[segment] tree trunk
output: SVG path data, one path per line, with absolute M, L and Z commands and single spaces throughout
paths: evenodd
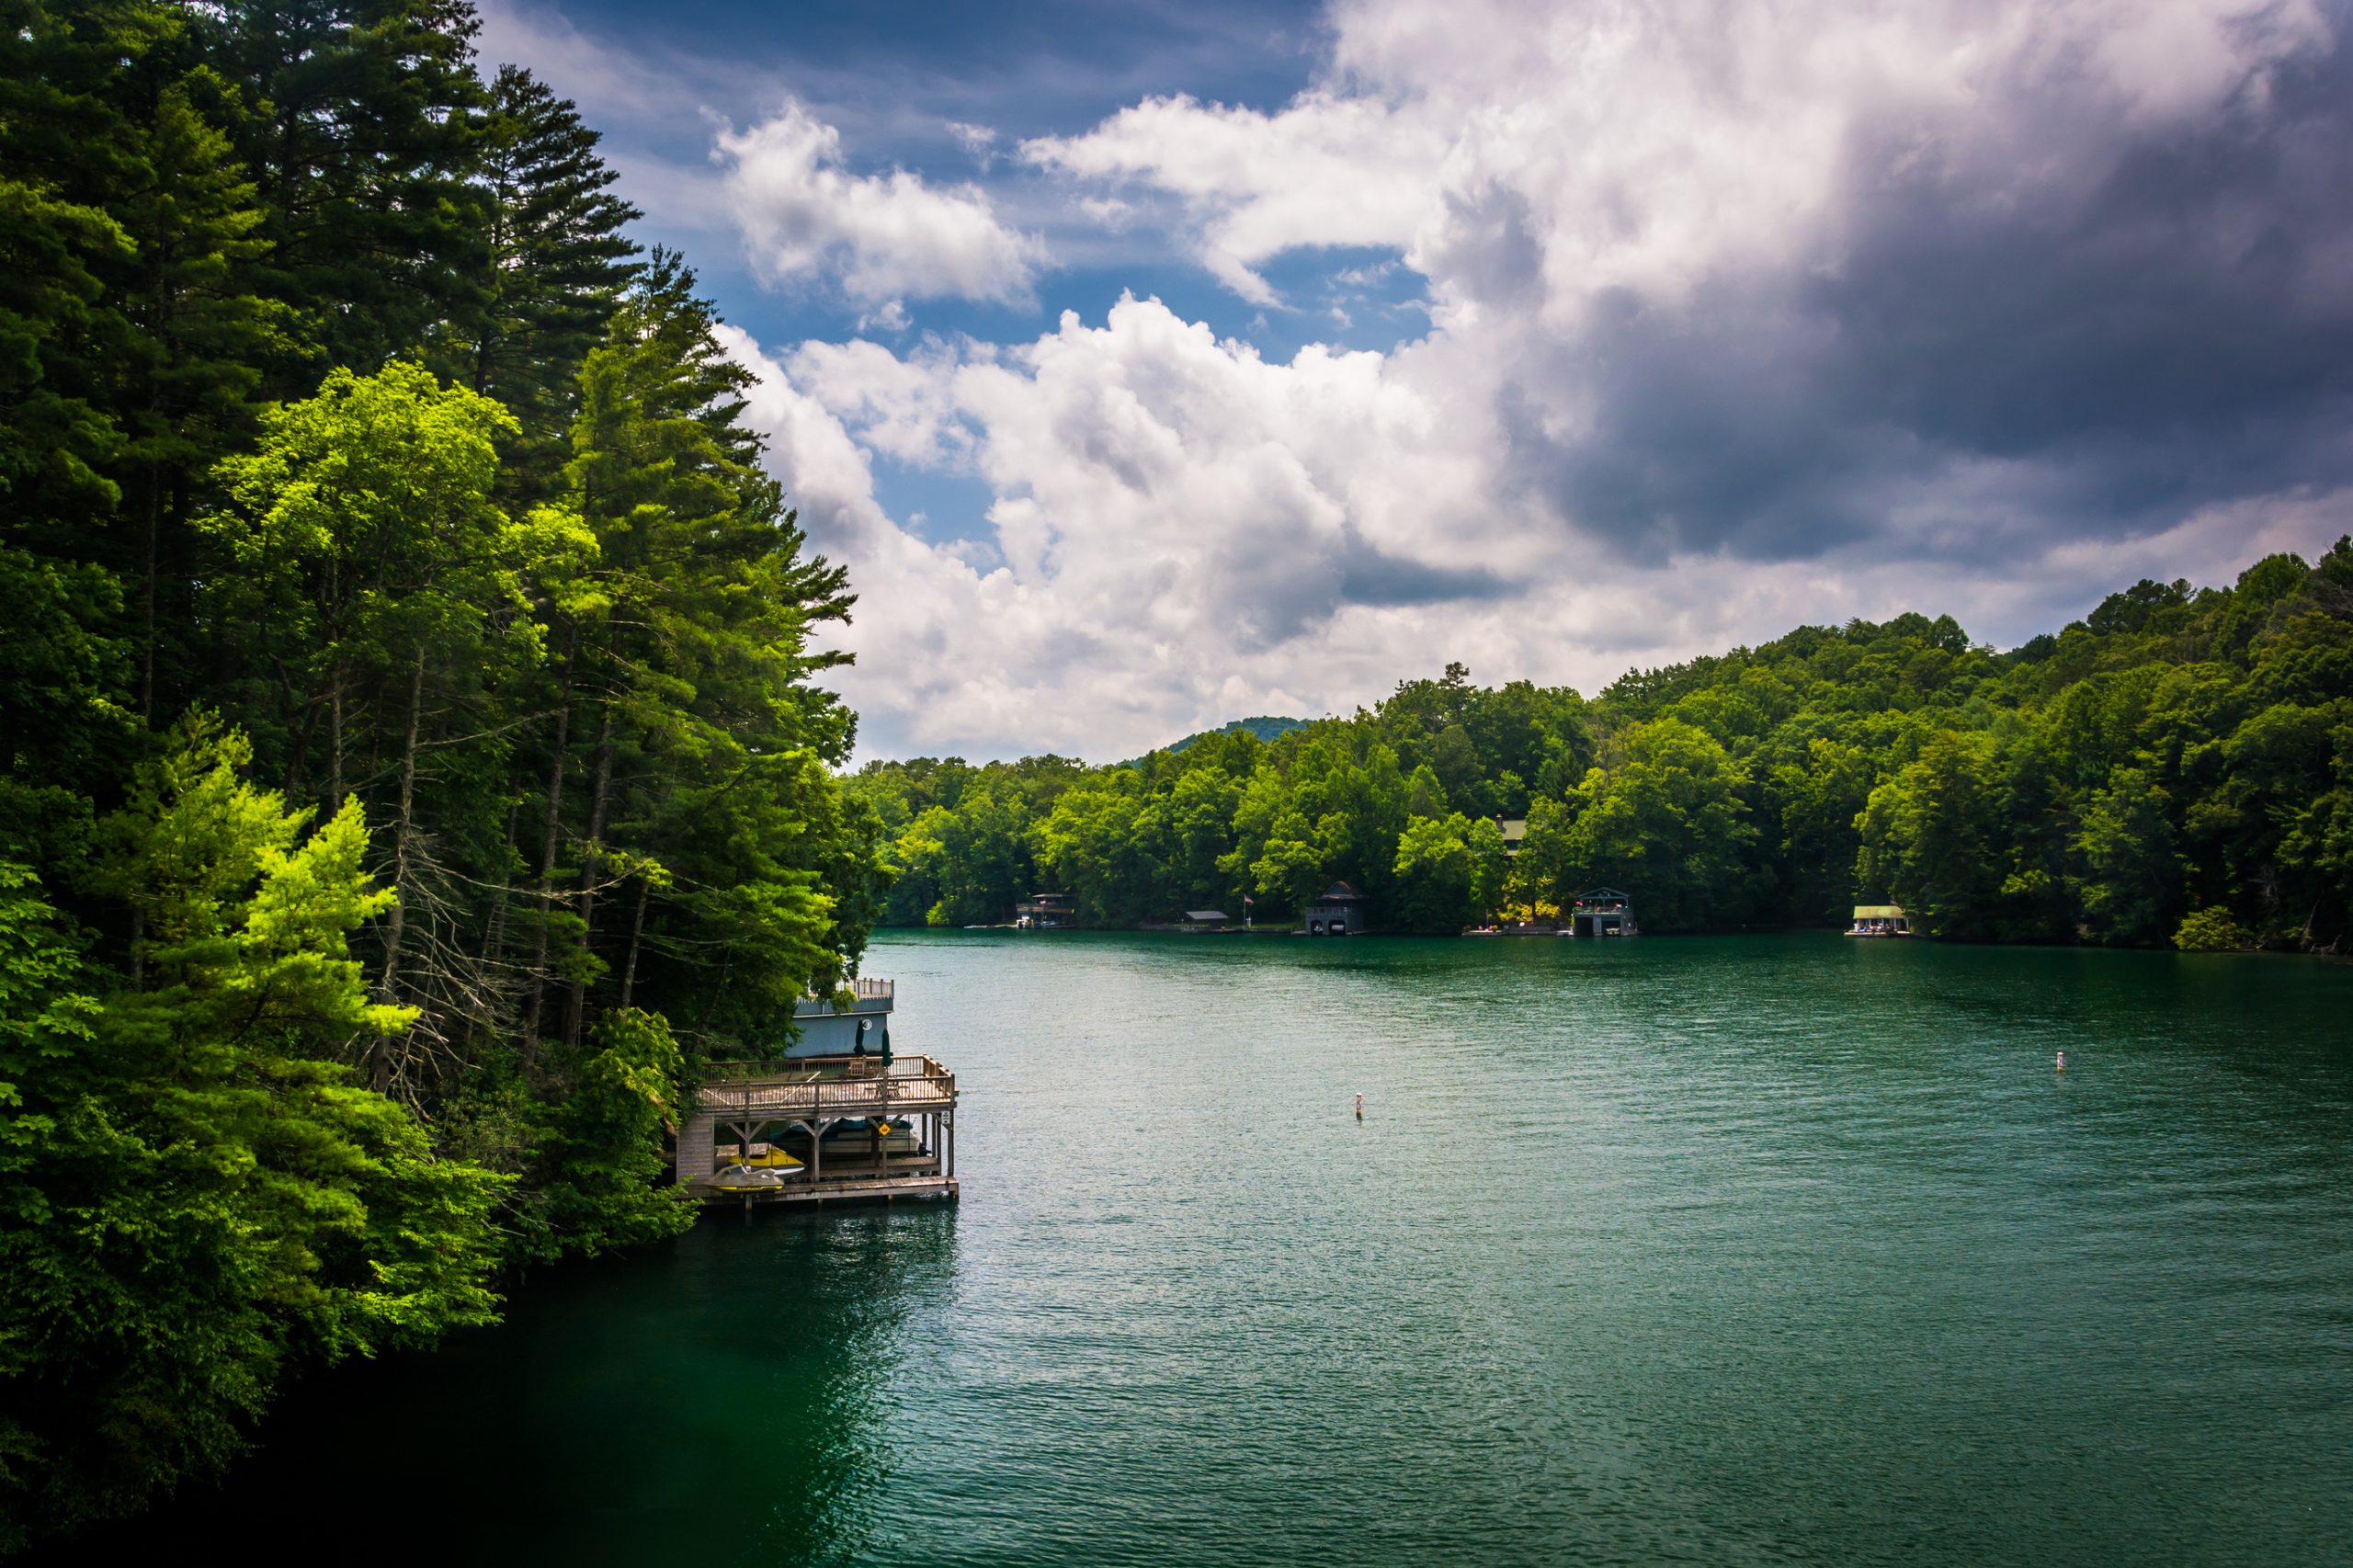
M 641 949 L 642 927 L 650 896 L 651 880 L 641 875 L 639 896 L 632 919 L 627 955 L 620 985 L 619 1006 L 625 1012 L 632 1004 L 633 984 Z
M 334 663 L 331 682 L 330 731 L 331 745 L 330 787 L 325 813 L 330 816 L 339 808 L 344 797 L 344 668 L 339 653 Z M 339 576 L 335 562 L 329 559 L 329 600 L 336 594 Z
M 414 817 L 414 796 L 426 652 L 420 640 L 413 662 L 408 721 L 400 775 L 399 801 L 394 837 L 393 903 L 386 921 L 384 957 L 379 994 L 385 1004 L 398 1004 L 398 974 L 404 939 Z M 389 1038 L 379 1040 L 374 1049 L 373 1086 L 381 1093 L 390 1085 L 393 1043 Z
M 598 870 L 598 854 L 607 821 L 614 746 L 613 729 L 614 701 L 608 697 L 604 707 L 596 755 L 590 820 L 582 871 L 578 910 L 582 923 L 580 944 L 584 959 L 590 949 L 596 896 L 595 880 Z M 568 1044 L 577 1048 L 583 1033 L 585 981 L 576 978 L 571 984 L 566 1028 Z
M 490 911 L 482 955 L 486 967 L 502 963 L 509 904 L 512 894 L 512 871 L 516 844 L 516 825 L 518 805 L 511 804 L 506 817 L 499 884 Z
M 152 462 L 148 470 L 144 574 L 142 599 L 142 642 L 140 699 L 140 717 L 143 727 L 152 725 L 154 704 L 156 619 L 156 592 L 159 551 L 161 474 Z
M 568 637 L 564 674 L 557 710 L 544 810 L 542 853 L 538 882 L 537 918 L 528 999 L 521 1026 L 522 1062 L 527 1074 L 536 1065 L 545 985 L 549 920 L 552 903 L 552 879 L 558 845 L 563 780 L 567 756 L 572 689 L 576 659 L 577 628 L 574 626 Z

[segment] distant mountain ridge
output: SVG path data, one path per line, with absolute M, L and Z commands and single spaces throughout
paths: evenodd
M 1175 754 L 1181 754 L 1201 740 L 1213 736 L 1245 731 L 1263 742 L 1268 742 L 1286 733 L 1306 727 L 1310 721 L 1295 718 L 1262 715 L 1234 720 L 1215 730 L 1195 733 L 1161 749 Z M 1142 760 L 1140 756 L 1119 766 L 1133 766 Z

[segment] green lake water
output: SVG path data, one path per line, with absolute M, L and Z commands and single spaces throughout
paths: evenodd
M 976 1564 L 2242 1563 L 2353 1562 L 2353 968 L 2286 960 L 1957 948 L 1824 937 L 1416 942 L 962 933 L 880 939 L 866 970 L 899 982 L 893 1043 L 943 1057 L 960 1074 L 961 1204 L 714 1218 L 665 1249 L 533 1279 L 506 1325 L 434 1354 L 327 1375 L 296 1392 L 226 1492 L 167 1509 L 139 1532 L 170 1547 L 459 1562 Z

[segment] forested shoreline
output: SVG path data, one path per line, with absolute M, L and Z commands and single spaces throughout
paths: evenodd
M 188 6 L 146 0 L 0 3 L 0 1551 L 54 1535 L 221 1471 L 290 1372 L 495 1320 L 502 1282 L 525 1267 L 676 1233 L 691 1215 L 662 1180 L 665 1129 L 699 1062 L 780 1048 L 796 997 L 835 991 L 854 968 L 884 874 L 872 820 L 837 780 L 854 734 L 808 633 L 852 606 L 843 571 L 811 555 L 742 415 L 745 382 L 681 257 L 640 252 L 593 131 L 528 73 L 477 63 L 471 8 L 456 0 Z
M 1548 920 L 1582 889 L 1603 883 L 1631 892 L 1646 932 L 1843 925 L 1854 903 L 1901 902 L 1927 933 L 1964 940 L 2342 952 L 2353 907 L 2353 543 L 2342 540 L 2317 562 L 2274 554 L 2220 588 L 2145 581 L 2110 596 L 2086 619 L 2004 653 L 1975 644 L 1949 616 L 1801 629 L 1759 647 L 1627 675 L 1593 698 L 1521 681 L 1483 689 L 1457 665 L 1438 678 L 1404 681 L 1379 705 L 1277 735 L 1217 732 L 1109 768 L 1050 756 L 974 767 L 954 758 L 870 763 L 851 783 L 884 823 L 899 875 L 881 906 L 887 925 L 999 922 L 1033 889 L 1068 891 L 1085 925 L 1124 927 L 1252 897 L 1260 924 L 1283 922 L 1336 877 L 1367 892 L 1377 928 L 1444 935 L 1488 918 Z M 1497 819 L 1526 819 L 1524 845 L 1509 856 Z

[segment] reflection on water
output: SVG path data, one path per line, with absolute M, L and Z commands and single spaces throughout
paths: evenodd
M 1926 1564 L 2343 1562 L 2353 1521 L 2353 968 L 2290 961 L 1766 937 L 1717 940 L 1356 942 L 958 935 L 883 939 L 867 967 L 900 979 L 894 1035 L 958 1069 L 962 1208 L 717 1218 L 671 1248 L 535 1279 L 506 1326 L 432 1356 L 324 1378 L 301 1394 L 229 1493 L 149 1527 L 184 1548 L 252 1543 L 252 1519 L 296 1520 L 314 1545 L 360 1529 L 437 1560 L 1038 1564 L 1480 1563 L 1685 1560 Z

